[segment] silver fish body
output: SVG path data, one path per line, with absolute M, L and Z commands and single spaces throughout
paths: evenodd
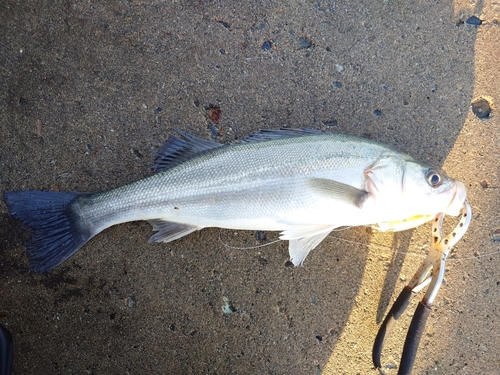
M 43 192 L 13 192 L 5 195 L 11 214 L 36 230 L 27 249 L 32 267 L 42 272 L 54 267 L 72 254 L 93 236 L 112 225 L 135 220 L 149 220 L 157 232 L 150 240 L 169 242 L 206 226 L 246 230 L 264 230 L 281 231 L 281 238 L 290 240 L 290 258 L 297 265 L 335 228 L 342 226 L 374 225 L 382 230 L 401 230 L 421 224 L 440 212 L 457 215 L 466 197 L 466 190 L 464 185 L 398 151 L 391 147 L 369 140 L 346 135 L 307 130 L 262 131 L 238 144 L 225 146 L 180 132 L 183 138 L 171 137 L 160 151 L 156 165 L 157 173 L 138 181 L 101 193 L 67 195 L 58 203 L 55 195 L 68 193 L 47 193 L 52 203 L 41 204 Z M 59 223 L 68 220 L 66 233 L 49 241 L 45 239 L 51 219 Z M 33 219 L 41 209 L 45 212 L 38 221 L 45 221 L 43 231 Z M 38 204 L 27 207 L 26 200 L 38 200 Z M 47 214 L 51 207 L 56 214 Z

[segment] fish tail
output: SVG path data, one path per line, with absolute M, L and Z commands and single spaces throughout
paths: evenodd
M 48 271 L 57 266 L 72 255 L 97 233 L 86 227 L 79 216 L 72 209 L 71 205 L 80 193 L 58 192 L 28 191 L 16 191 L 4 194 L 4 199 L 12 216 L 34 230 L 31 239 L 27 246 L 27 253 L 31 268 L 41 273 Z

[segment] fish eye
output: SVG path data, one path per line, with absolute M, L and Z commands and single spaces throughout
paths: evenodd
M 426 173 L 426 177 L 427 181 L 431 187 L 436 187 L 442 184 L 442 179 L 439 173 L 435 170 L 431 168 L 432 169 L 428 169 Z

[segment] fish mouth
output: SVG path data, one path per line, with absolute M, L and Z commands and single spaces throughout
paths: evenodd
M 454 194 L 450 203 L 445 211 L 445 214 L 453 216 L 459 215 L 462 209 L 464 203 L 466 199 L 467 193 L 465 185 L 461 182 L 455 180 L 454 189 Z

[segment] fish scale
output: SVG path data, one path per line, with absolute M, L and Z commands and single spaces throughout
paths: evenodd
M 337 153 L 344 154 L 351 143 L 334 151 L 326 147 L 331 141 L 329 137 L 318 136 L 297 148 L 297 139 L 292 139 L 295 143 L 286 143 L 282 140 L 265 142 L 256 153 L 252 144 L 236 145 L 221 149 L 216 149 L 171 169 L 122 187 L 86 198 L 87 202 L 80 202 L 81 206 L 87 207 L 83 215 L 90 217 L 107 217 L 112 212 L 116 212 L 111 221 L 104 223 L 105 227 L 126 221 L 137 220 L 149 220 L 159 217 L 183 221 L 179 214 L 191 215 L 202 221 L 214 221 L 222 216 L 227 220 L 237 220 L 240 214 L 239 210 L 244 208 L 247 217 L 259 218 L 264 214 L 268 215 L 292 211 L 300 211 L 311 207 L 311 202 L 315 197 L 304 189 L 297 188 L 303 180 L 311 176 L 339 179 L 336 172 L 339 168 L 343 170 L 343 181 L 353 183 L 347 170 L 361 164 L 365 168 L 370 164 L 371 160 L 359 154 L 348 159 L 336 156 Z M 358 182 L 356 187 L 362 188 L 362 178 L 355 178 Z M 177 207 L 179 212 L 172 211 L 173 207 Z
M 31 191 L 6 193 L 5 199 L 12 215 L 34 229 L 33 237 L 27 248 L 32 267 L 41 272 L 51 269 L 69 257 L 95 235 L 110 226 L 129 221 L 149 220 L 157 232 L 150 241 L 172 241 L 204 227 L 216 227 L 246 230 L 280 230 L 282 239 L 290 240 L 289 250 L 292 262 L 297 265 L 337 226 L 375 225 L 384 230 L 401 230 L 421 224 L 437 213 L 458 214 L 466 196 L 465 185 L 391 147 L 374 141 L 347 135 L 321 132 L 307 129 L 267 130 L 248 137 L 240 143 L 226 146 L 178 131 L 181 137 L 172 136 L 160 150 L 155 165 L 156 174 L 105 192 L 80 194 Z

